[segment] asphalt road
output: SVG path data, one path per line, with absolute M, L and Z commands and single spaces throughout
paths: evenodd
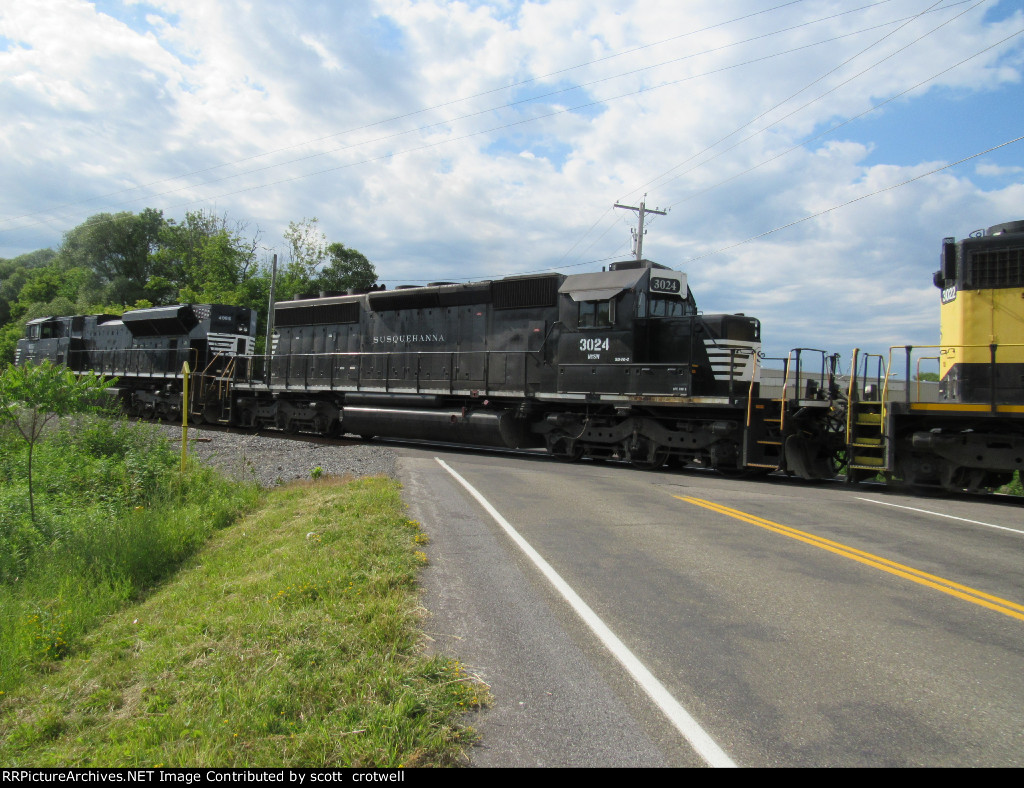
M 439 650 L 456 655 L 490 686 L 495 703 L 472 721 L 484 738 L 470 757 L 477 766 L 699 766 L 709 760 L 687 738 L 498 523 L 436 458 L 463 477 L 545 560 L 734 764 L 747 766 L 1024 766 L 1024 506 L 990 501 L 912 497 L 875 488 L 799 484 L 779 480 L 737 481 L 702 472 L 641 472 L 606 463 L 559 464 L 543 458 L 404 446 L 398 463 L 412 515 L 431 537 L 425 583 L 428 632 Z

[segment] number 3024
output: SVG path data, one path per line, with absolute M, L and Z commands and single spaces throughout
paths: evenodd
M 605 350 L 609 350 L 610 346 L 610 340 L 607 338 L 580 338 L 580 351 L 584 352 Z

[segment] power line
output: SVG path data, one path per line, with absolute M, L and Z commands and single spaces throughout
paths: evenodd
M 723 142 L 790 101 L 814 85 L 822 81 L 875 47 L 941 4 L 944 0 L 937 0 L 931 6 L 905 21 L 900 25 L 869 45 L 804 86 L 794 93 L 710 145 L 690 158 L 637 188 L 632 193 L 649 186 L 698 156 L 711 150 Z M 857 74 L 840 83 L 829 90 L 732 146 L 718 155 L 723 154 L 808 107 L 893 57 L 965 13 L 982 4 L 986 0 L 980 0 L 974 5 L 954 17 L 943 22 L 935 28 L 919 37 L 909 44 L 893 52 Z M 698 167 L 704 165 L 718 156 L 701 162 Z
M 983 49 L 904 90 L 900 91 L 884 101 L 833 126 L 816 135 L 806 138 L 799 143 L 737 174 L 692 194 L 672 204 L 673 207 L 703 195 L 721 186 L 731 182 L 755 170 L 811 143 L 831 134 L 841 128 L 871 113 L 933 81 L 939 77 L 981 55 L 1024 33 L 1023 28 Z
M 732 244 L 698 256 L 686 259 L 683 263 L 692 263 L 714 255 L 722 253 L 770 235 L 878 195 L 901 187 L 959 165 L 963 163 L 1024 140 L 1024 136 L 1020 136 L 991 147 L 982 151 L 892 185 L 861 196 L 804 217 Z
M 709 151 L 732 136 L 738 133 L 758 120 L 778 108 L 782 106 L 793 98 L 836 71 L 883 41 L 893 35 L 901 29 L 915 20 L 927 13 L 942 11 L 970 2 L 970 0 L 962 0 L 960 2 L 944 6 L 940 8 L 936 8 L 943 0 L 939 0 L 930 6 L 922 11 L 912 16 L 903 18 L 887 23 L 870 28 L 865 29 L 857 32 L 864 32 L 891 24 L 902 23 L 894 30 L 890 31 L 879 39 L 853 56 L 847 59 L 824 74 L 806 85 L 799 90 L 780 102 L 771 107 L 735 129 L 731 132 L 705 148 L 701 151 L 692 155 L 685 160 L 659 175 L 646 182 L 646 183 L 627 192 L 625 196 L 633 194 L 663 178 L 680 167 Z M 713 157 L 706 159 L 678 176 L 674 176 L 677 178 L 689 173 L 720 156 L 775 125 L 817 101 L 842 86 L 845 82 L 824 94 L 813 101 L 809 102 L 788 115 L 781 118 L 752 135 L 751 135 Z M 607 216 L 610 209 L 607 209 L 587 233 L 588 234 Z M 562 259 L 568 256 L 569 252 L 578 245 L 587 236 L 585 234 L 564 254 Z M 962 13 L 943 23 L 945 24 L 972 9 L 968 9 Z M 676 178 L 672 178 L 659 185 L 662 186 Z M 985 0 L 980 0 L 974 5 L 979 5 Z M 888 58 L 882 60 L 875 64 L 876 66 Z M 866 69 L 862 74 L 871 69 Z
M 56 206 L 47 210 L 51 212 L 97 201 L 181 179 L 203 174 L 224 167 L 233 166 L 268 156 L 313 144 L 337 137 L 362 131 L 378 126 L 406 119 L 505 90 L 509 90 L 560 75 L 592 65 L 628 55 L 731 24 L 765 14 L 793 5 L 805 2 L 805 0 L 790 0 L 773 7 L 743 15 L 698 29 L 625 50 L 551 72 L 497 87 L 468 96 L 455 99 L 436 105 L 327 135 L 269 151 L 264 152 L 232 161 L 193 171 L 185 174 L 150 182 L 139 186 L 133 187 L 86 199 Z M 37 215 L 45 211 L 37 211 L 26 214 L 0 219 L 0 222 L 9 222 Z M 878 1 L 854 10 L 857 11 L 891 2 L 891 0 L 876 0 Z M 303 160 L 310 157 L 303 157 L 299 159 L 272 166 L 281 166 Z M 413 131 L 429 128 L 439 124 L 432 124 Z M 521 102 L 514 102 L 506 106 L 513 106 Z M 341 148 L 330 152 L 335 152 L 346 148 Z M 261 168 L 254 171 L 260 171 L 267 168 Z M 480 113 L 472 113 L 469 117 Z M 239 173 L 242 175 L 250 173 Z M 824 17 L 828 19 L 833 17 Z

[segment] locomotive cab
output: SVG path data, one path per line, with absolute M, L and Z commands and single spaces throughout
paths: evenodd
M 757 374 L 755 356 L 760 347 L 760 328 L 758 320 L 740 315 L 700 315 L 685 274 L 645 260 L 616 263 L 606 272 L 568 276 L 559 288 L 559 317 L 563 330 L 558 341 L 558 390 L 568 393 L 644 394 L 677 397 L 746 397 Z
M 940 397 L 944 401 L 968 403 L 987 403 L 994 402 L 1024 404 L 1024 291 L 1024 221 L 1014 221 L 977 231 L 968 238 L 958 242 L 953 238 L 944 238 L 941 256 L 941 269 L 934 274 L 934 283 L 941 290 Z
M 48 360 L 56 364 L 66 365 L 75 370 L 83 370 L 79 352 L 83 347 L 82 338 L 83 316 L 54 317 L 50 316 L 35 319 L 28 322 L 25 327 L 24 337 L 16 343 L 15 364 L 23 364 L 27 362 L 39 363 Z

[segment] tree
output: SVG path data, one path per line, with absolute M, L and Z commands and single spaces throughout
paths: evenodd
M 115 379 L 105 380 L 91 372 L 78 378 L 70 369 L 45 361 L 40 365 L 8 366 L 0 376 L 0 420 L 12 423 L 28 448 L 27 470 L 29 491 L 30 515 L 35 523 L 33 476 L 33 451 L 47 424 L 57 417 L 86 411 L 96 407 L 99 395 L 114 383 Z
M 284 236 L 288 246 L 288 261 L 278 280 L 279 298 L 286 299 L 298 294 L 315 292 L 317 288 L 318 268 L 324 261 L 326 256 L 326 236 L 320 231 L 317 217 L 303 219 L 299 222 L 291 221 Z
M 18 300 L 20 291 L 35 271 L 50 266 L 56 255 L 52 249 L 42 249 L 10 259 L 0 260 L 0 325 L 12 319 L 12 309 L 14 302 Z
M 103 297 L 107 302 L 128 303 L 147 295 L 145 290 L 151 271 L 151 255 L 158 248 L 159 234 L 165 223 L 161 211 L 147 208 L 137 215 L 130 212 L 95 214 L 85 222 L 66 233 L 59 254 L 62 264 L 68 267 L 85 267 L 95 272 L 105 286 Z
M 366 290 L 375 285 L 377 281 L 377 273 L 372 263 L 362 254 L 356 250 L 347 248 L 342 243 L 332 243 L 326 249 L 330 262 L 320 274 L 317 281 L 319 291 L 345 291 L 351 288 Z
M 205 211 L 188 212 L 181 224 L 169 219 L 160 232 L 158 251 L 154 255 L 147 291 L 150 298 L 159 303 L 184 302 L 209 302 L 242 305 L 249 288 L 244 286 L 248 280 L 257 275 L 256 254 L 259 247 L 259 230 L 249 241 L 243 238 L 246 225 L 238 223 L 230 227 L 226 215 L 221 217 Z

